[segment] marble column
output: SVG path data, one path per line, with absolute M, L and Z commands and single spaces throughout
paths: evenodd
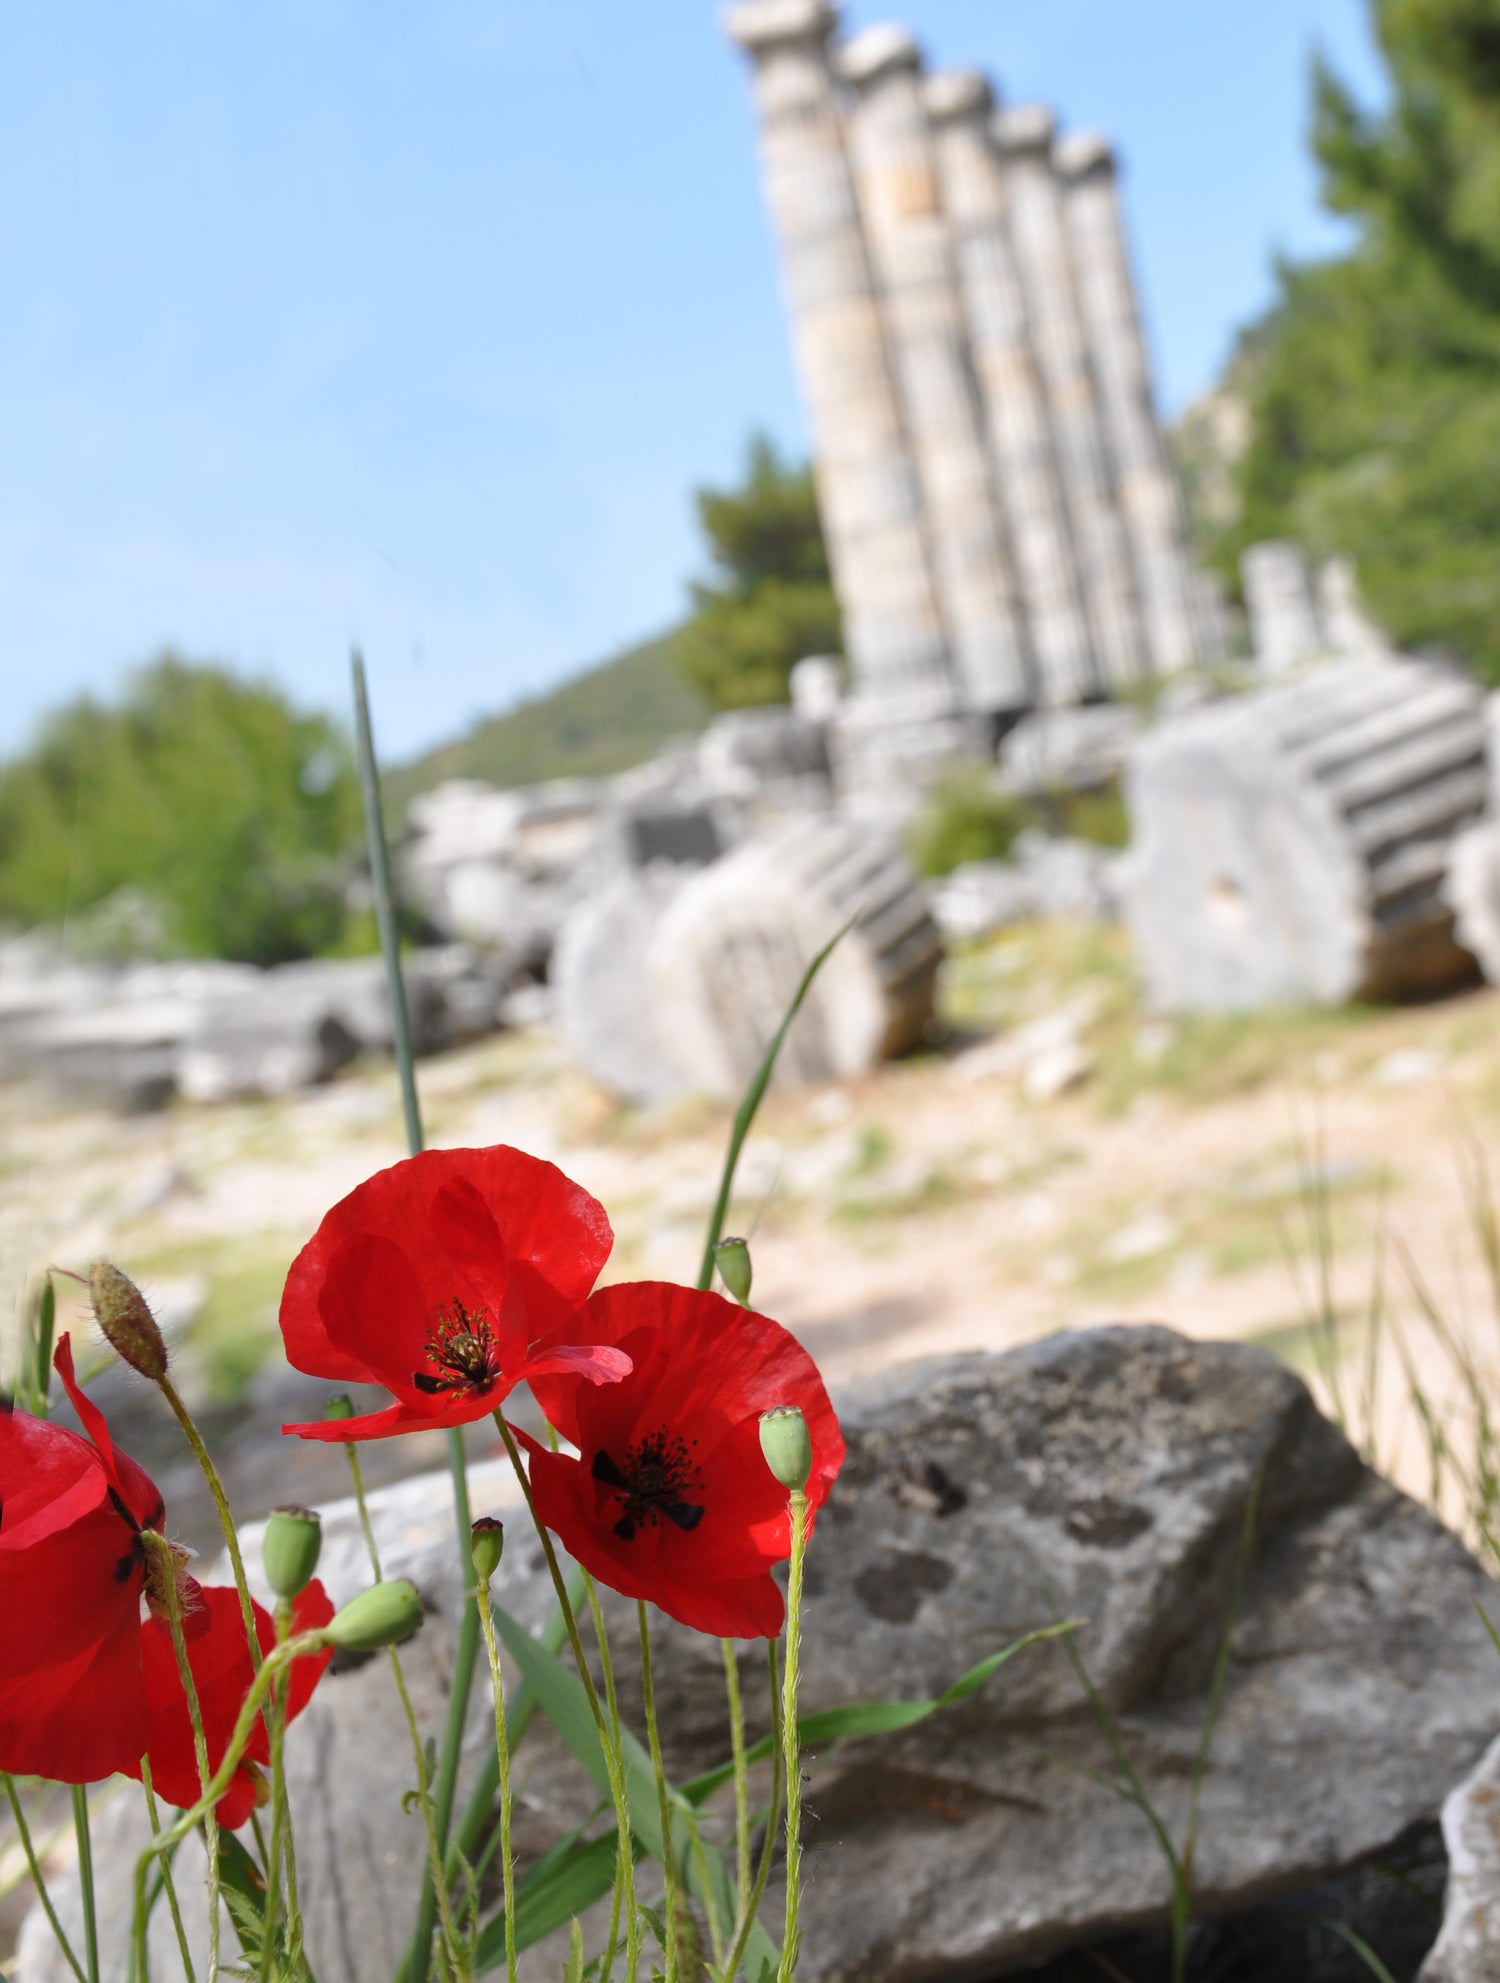
M 1046 388 L 1055 444 L 1106 689 L 1119 690 L 1150 675 L 1150 659 L 1142 626 L 1123 515 L 1120 511 L 1073 273 L 1060 184 L 1051 160 L 1055 120 L 1046 105 L 1034 104 L 999 110 L 990 127 L 1003 160 L 1012 242 L 1031 314 L 1036 353 Z
M 1045 387 L 1037 362 L 1024 294 L 1009 234 L 1003 170 L 987 129 L 994 105 L 990 85 L 976 70 L 948 70 L 930 76 L 924 94 L 935 137 L 943 201 L 951 228 L 973 359 L 983 398 L 991 462 L 1030 630 L 1039 702 L 1050 705 L 1077 703 L 1100 688 L 1086 600 L 1054 449 Z
M 850 154 L 874 271 L 883 298 L 888 338 L 925 502 L 936 583 L 963 701 L 974 711 L 1014 713 L 1033 703 L 1028 637 L 988 451 L 980 391 L 972 364 L 953 245 L 943 207 L 934 138 L 924 105 L 920 53 L 900 27 L 880 26 L 857 35 L 840 52 L 837 66 L 854 91 L 848 114 Z
M 1119 199 L 1115 158 L 1108 140 L 1095 133 L 1080 133 L 1059 141 L 1054 150 L 1072 253 L 1074 277 L 1092 357 L 1104 429 L 1112 455 L 1117 490 L 1131 547 L 1145 633 L 1154 673 L 1170 675 L 1199 659 L 1191 556 L 1181 498 L 1154 407 L 1148 355 L 1139 314 Z
M 778 241 L 796 362 L 809 415 L 820 509 L 856 687 L 870 697 L 897 697 L 914 710 L 947 711 L 955 701 L 946 634 L 933 579 L 916 470 L 904 425 L 848 159 L 829 43 L 838 15 L 828 0 L 741 0 L 722 17 L 725 30 L 751 57 L 766 195 Z

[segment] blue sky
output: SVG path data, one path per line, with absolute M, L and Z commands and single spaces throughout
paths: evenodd
M 132 0 L 0 1 L 0 754 L 22 747 L 43 710 L 86 687 L 104 695 L 162 643 L 274 677 L 305 703 L 344 708 L 349 642 L 365 646 L 384 754 L 405 756 L 671 620 L 698 559 L 689 490 L 732 477 L 753 425 L 800 451 L 804 433 L 756 173 L 747 79 L 703 0 Z M 1238 324 L 1268 300 L 1273 252 L 1321 253 L 1342 237 L 1318 206 L 1304 139 L 1313 46 L 1369 94 L 1379 86 L 1361 0 L 1031 0 L 905 0 L 904 17 L 936 61 L 985 64 L 1012 100 L 1046 96 L 1070 126 L 1103 126 L 1117 138 L 1162 400 L 1173 409 L 1210 383 Z M 876 0 L 850 0 L 852 28 L 891 16 Z

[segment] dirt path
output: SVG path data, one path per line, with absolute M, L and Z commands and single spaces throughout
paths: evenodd
M 1196 1335 L 1261 1337 L 1307 1369 L 1316 1363 L 1321 1253 L 1328 1263 L 1348 1402 L 1363 1408 L 1370 1377 L 1363 1357 L 1378 1232 L 1385 1231 L 1391 1309 L 1414 1327 L 1418 1310 L 1398 1248 L 1408 1248 L 1460 1339 L 1486 1360 L 1500 1333 L 1459 1176 L 1463 1138 L 1500 1132 L 1500 997 L 1484 989 L 1433 1007 L 1166 1025 L 1139 1012 L 1119 938 L 1061 927 L 1023 932 L 954 961 L 945 993 L 950 1032 L 945 1046 L 859 1081 L 770 1099 L 745 1154 L 731 1224 L 752 1235 L 757 1303 L 805 1337 L 835 1382 L 900 1358 L 1012 1344 L 1059 1328 L 1119 1319 L 1159 1319 Z M 279 1402 L 274 1306 L 289 1257 L 331 1202 L 403 1149 L 390 1070 L 370 1065 L 320 1091 L 283 1101 L 119 1119 L 23 1087 L 0 1092 L 0 1290 L 9 1362 L 27 1290 L 47 1263 L 79 1267 L 105 1252 L 144 1282 L 182 1327 L 181 1367 L 200 1400 Z M 607 1204 L 618 1235 L 608 1277 L 693 1278 L 727 1125 L 726 1112 L 694 1104 L 651 1116 L 617 1109 L 568 1066 L 556 1041 L 541 1033 L 505 1037 L 424 1064 L 420 1075 L 431 1142 L 448 1145 L 509 1141 L 558 1162 Z M 1414 1487 L 1426 1486 L 1422 1444 L 1399 1402 L 1401 1363 L 1388 1331 L 1372 1360 L 1383 1451 Z M 1061 1036 L 1072 1042 L 1074 1081 L 1049 1098 L 1037 1062 Z M 1451 1361 L 1418 1329 L 1412 1355 L 1438 1388 Z M 75 1292 L 64 1292 L 63 1312 L 79 1326 Z

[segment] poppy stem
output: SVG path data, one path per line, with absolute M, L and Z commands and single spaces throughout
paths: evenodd
M 564 1620 L 575 1664 L 600 1737 L 617 1831 L 616 1878 L 624 1881 L 628 1937 L 635 1917 L 634 1856 L 625 1776 L 585 1654 L 575 1612 L 550 1533 L 538 1517 L 528 1475 L 515 1436 L 501 1411 L 496 1409 L 494 1417 L 540 1541 L 545 1561 Z M 638 1983 L 639 1950 L 638 1945 L 632 1950 L 627 1942 L 627 1983 Z
M 751 1882 L 748 1768 L 743 1703 L 734 1641 L 726 1637 L 720 1640 L 729 1710 L 736 1828 L 737 1924 L 743 1913 Z
M 99 1954 L 96 1899 L 94 1887 L 92 1848 L 86 1788 L 79 1783 L 71 1786 L 71 1799 L 77 1843 L 85 1945 L 85 1963 L 90 1983 L 99 1983 Z
M 227 1790 L 261 1715 L 267 1693 L 274 1680 L 298 1656 L 323 1650 L 329 1641 L 321 1630 L 302 1633 L 274 1650 L 263 1662 L 245 1697 L 222 1761 L 195 1804 L 180 1813 L 165 1830 L 157 1834 L 136 1862 L 134 1881 L 133 1952 L 137 1979 L 147 1975 L 146 1928 L 147 1915 L 146 1880 L 152 1858 L 165 1858 L 201 1820 L 211 1836 L 211 1866 L 216 1862 L 217 1828 L 213 1821 L 214 1808 Z M 219 1910 L 217 1889 L 210 1888 L 210 1935 L 215 1943 Z M 216 1949 L 211 1946 L 211 1964 L 217 1962 Z M 196 1698 L 193 1694 L 189 1706 L 195 1710 Z M 180 1643 L 180 1632 L 174 1636 L 174 1644 Z
M 9 1772 L 0 1772 L 0 1781 L 4 1787 L 33 1886 L 63 1956 L 79 1983 L 87 1983 L 83 1970 L 76 1957 L 51 1900 L 32 1840 L 28 1823 L 12 1777 Z
M 429 1877 L 436 1898 L 444 1939 L 445 1955 L 451 1969 L 455 1965 L 458 1940 L 452 1914 L 432 1800 L 428 1786 L 425 1751 L 397 1646 L 387 1648 L 394 1680 L 411 1741 L 416 1772 L 416 1793 L 426 1835 Z M 355 1442 L 343 1442 L 352 1480 L 360 1525 L 376 1583 L 383 1581 L 379 1551 L 367 1505 L 360 1460 Z M 427 1948 L 431 1928 L 421 1946 Z
M 643 1702 L 649 1747 L 655 1778 L 662 1836 L 665 1877 L 665 1943 L 666 1983 L 675 1983 L 678 1975 L 677 1923 L 681 1900 L 679 1872 L 673 1842 L 671 1803 L 662 1756 L 656 1707 L 649 1619 L 645 1601 L 637 1598 L 637 1614 L 643 1690 Z
M 286 1680 L 282 1678 L 272 1681 L 267 1714 L 272 1800 L 272 1828 L 266 1868 L 267 1881 L 260 1972 L 262 1983 L 270 1983 L 275 1973 L 275 1933 L 282 1866 L 285 1870 L 287 1919 L 290 1925 L 301 1920 L 294 1843 L 284 1764 L 284 1742 L 287 1713 Z M 290 1600 L 279 1600 L 275 1612 L 276 1643 L 280 1647 L 290 1636 L 292 1610 Z
M 785 1634 L 786 1646 L 781 1695 L 781 1735 L 786 1801 L 786 1829 L 785 1920 L 778 1983 L 790 1983 L 796 1967 L 800 1938 L 799 1917 L 801 1861 L 801 1791 L 800 1746 L 797 1708 L 803 1575 L 808 1509 L 807 1495 L 799 1487 L 790 1494 L 791 1542 Z
M 507 1983 L 517 1983 L 515 1902 L 512 1833 L 513 1801 L 504 1684 L 487 1584 L 475 1591 L 476 1604 L 491 1674 L 493 1697 L 498 1775 L 500 1853 L 503 1884 L 505 1954 Z M 607 1982 L 607 1969 L 601 1972 Z
M 141 1540 L 155 1553 L 164 1572 L 162 1577 L 170 1636 L 192 1728 L 195 1758 L 201 1787 L 206 1796 L 212 1777 L 199 1697 L 185 1643 L 177 1560 L 165 1539 L 149 1530 L 142 1532 Z M 208 1867 L 208 1924 L 209 1930 L 208 1983 L 216 1983 L 220 1965 L 220 1898 L 219 1831 L 212 1804 L 204 1815 L 205 1837 Z M 249 1613 L 247 1634 L 253 1658 L 258 1651 L 253 1612 Z
M 627 1883 L 618 1862 L 613 1886 L 609 1928 L 599 1972 L 600 1983 L 610 1983 L 613 1962 L 618 1946 L 622 1899 L 626 1902 L 626 1966 L 628 1975 L 633 1978 L 638 1975 L 640 1934 L 639 1915 L 633 1877 Z M 605 1687 L 607 1709 L 617 1763 L 623 1777 L 623 1743 L 613 1665 L 604 1618 L 595 1580 L 585 1571 L 583 1575 L 583 1586 L 590 1609 Z M 631 1850 L 631 1872 L 633 1876 L 634 1858 Z
M 208 1448 L 169 1375 L 165 1372 L 155 1381 L 178 1422 L 210 1489 L 229 1558 L 239 1600 L 252 1666 L 259 1669 L 261 1656 L 252 1600 L 235 1524 L 219 1474 Z
M 184 1972 L 185 1983 L 196 1983 L 195 1973 L 169 1857 L 163 1856 L 161 1870 L 161 1883 L 166 1892 Z M 141 1779 L 149 1824 L 154 1835 L 159 1828 L 159 1815 L 153 1787 L 149 1759 L 144 1755 L 141 1760 Z M 143 1976 L 137 1983 L 148 1983 Z
M 766 1815 L 764 1836 L 753 1888 L 748 1895 L 742 1894 L 733 1943 L 721 1972 L 723 1983 L 732 1983 L 763 1899 L 774 1857 L 781 1800 L 781 1776 L 782 1764 L 780 1708 L 780 1687 L 776 1640 L 767 1641 L 769 1692 L 772 1720 L 772 1779 L 771 1796 Z

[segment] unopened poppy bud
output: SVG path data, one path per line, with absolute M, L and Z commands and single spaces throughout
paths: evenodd
M 471 1528 L 471 1551 L 473 1564 L 481 1587 L 487 1586 L 497 1571 L 502 1557 L 504 1542 L 504 1529 L 501 1521 L 492 1517 L 480 1517 L 473 1522 Z
M 321 1522 L 317 1513 L 300 1506 L 288 1505 L 273 1510 L 267 1521 L 262 1544 L 262 1559 L 268 1585 L 279 1599 L 292 1599 L 301 1594 L 311 1580 L 317 1567 L 321 1545 Z
M 124 1362 L 151 1381 L 158 1382 L 168 1374 L 168 1354 L 162 1334 L 141 1291 L 122 1271 L 107 1261 L 97 1261 L 89 1268 L 88 1283 L 92 1308 L 101 1333 Z
M 347 1394 L 334 1394 L 326 1401 L 323 1418 L 327 1421 L 337 1421 L 348 1420 L 354 1416 L 354 1404 Z
M 421 1623 L 421 1601 L 413 1585 L 402 1578 L 373 1584 L 340 1609 L 322 1632 L 326 1642 L 342 1650 L 368 1651 L 396 1644 L 411 1636 Z
M 744 1238 L 731 1236 L 720 1240 L 715 1247 L 715 1260 L 721 1277 L 730 1294 L 743 1306 L 749 1306 L 752 1281 L 752 1266 L 748 1245 Z
M 760 1414 L 759 1429 L 762 1452 L 773 1475 L 787 1489 L 797 1491 L 805 1488 L 811 1473 L 812 1463 L 811 1440 L 803 1413 L 796 1406 L 778 1406 Z

